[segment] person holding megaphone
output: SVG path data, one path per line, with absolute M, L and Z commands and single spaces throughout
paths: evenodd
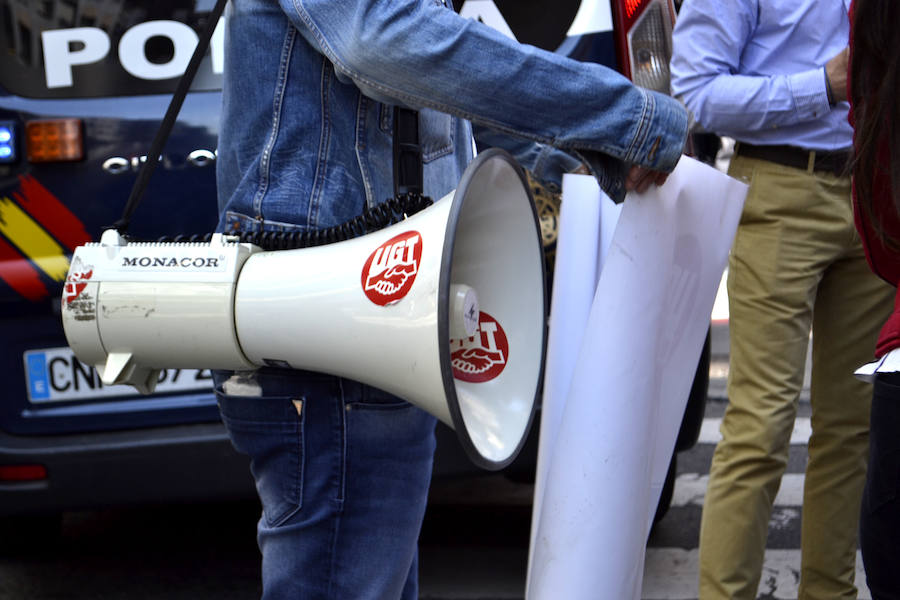
M 421 155 L 422 193 L 438 199 L 455 188 L 472 156 L 472 123 L 517 138 L 554 147 L 587 166 L 609 196 L 621 202 L 626 191 L 661 184 L 681 156 L 688 130 L 688 113 L 675 99 L 636 87 L 623 76 L 598 64 L 582 63 L 508 39 L 482 23 L 464 19 L 439 0 L 231 0 L 226 19 L 223 106 L 217 166 L 221 232 L 311 232 L 339 225 L 394 195 L 394 106 L 417 110 L 414 129 Z M 216 391 L 223 419 L 236 448 L 248 455 L 262 505 L 257 537 L 261 552 L 264 599 L 412 599 L 417 597 L 417 544 L 431 475 L 435 419 L 425 411 L 380 390 L 345 378 L 285 368 L 274 359 L 269 367 L 247 372 L 215 371 Z M 421 240 L 409 236 L 392 241 L 371 258 L 381 269 L 359 283 L 371 294 L 400 294 L 414 273 Z M 504 358 L 498 350 L 478 357 L 486 367 Z M 327 347 L 330 339 L 301 339 L 297 344 Z

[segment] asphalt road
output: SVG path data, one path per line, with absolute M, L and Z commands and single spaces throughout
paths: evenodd
M 0 558 L 0 600 L 249 600 L 260 597 L 259 558 L 254 537 L 258 509 L 254 502 L 148 507 L 66 513 L 60 537 L 54 543 L 40 542 L 30 549 L 1 541 L 8 551 Z M 463 480 L 436 482 L 420 540 L 420 599 L 425 600 L 519 600 L 523 599 L 531 510 L 531 485 L 515 483 L 497 474 Z M 650 535 L 644 579 L 644 600 L 696 600 L 696 551 L 704 485 L 713 446 L 707 439 L 690 451 L 679 455 L 679 476 L 672 508 Z M 767 565 L 768 588 L 760 593 L 760 600 L 796 599 L 796 582 L 790 578 L 798 558 L 800 508 L 790 498 L 777 505 L 770 528 L 769 551 L 774 553 Z M 805 446 L 792 447 L 788 469 L 793 479 L 782 488 L 796 487 L 806 462 Z M 706 414 L 713 425 L 724 409 L 724 401 L 713 401 Z M 597 600 L 619 600 L 601 589 Z
M 254 536 L 258 508 L 254 502 L 152 507 L 66 513 L 60 538 L 31 548 L 11 549 L 0 560 L 0 600 L 244 600 L 260 597 L 259 558 Z M 519 498 L 529 486 L 518 486 L 494 477 L 470 483 L 499 503 L 484 506 L 443 504 L 432 507 L 422 530 L 423 598 L 478 598 L 519 596 L 527 551 L 530 508 L 515 498 L 507 506 L 510 490 Z M 476 578 L 466 580 L 465 574 L 476 563 L 493 566 L 486 579 L 483 568 Z M 490 590 L 504 592 L 499 596 L 483 595 Z
M 248 600 L 260 597 L 259 556 L 255 542 L 256 502 L 135 507 L 65 513 L 59 537 L 48 540 L 33 536 L 17 539 L 0 536 L 0 600 Z M 523 598 L 533 486 L 510 481 L 502 475 L 490 474 L 479 477 L 434 483 L 420 542 L 420 599 L 425 600 L 519 600 Z M 721 360 L 728 341 L 714 328 L 711 396 L 699 445 L 678 457 L 678 474 L 672 508 L 650 535 L 644 577 L 644 600 L 696 600 L 696 549 L 706 476 L 717 435 L 717 420 L 725 410 L 724 379 L 728 366 Z M 799 425 L 792 445 L 787 475 L 771 521 L 765 572 L 759 595 L 759 600 L 795 600 L 801 506 L 798 499 L 806 457 L 803 422 L 808 427 L 809 406 L 801 401 Z M 598 590 L 598 600 L 615 600 L 608 591 Z M 860 598 L 868 598 L 868 591 L 861 587 Z

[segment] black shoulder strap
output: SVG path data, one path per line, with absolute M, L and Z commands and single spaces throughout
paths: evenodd
M 217 0 L 188 65 L 178 84 L 169 104 L 167 111 L 152 143 L 145 162 L 139 172 L 123 211 L 123 216 L 111 226 L 121 233 L 125 233 L 130 224 L 132 215 L 140 203 L 150 177 L 158 164 L 160 155 L 174 125 L 175 120 L 207 49 L 218 22 L 223 12 L 227 0 Z
M 419 138 L 418 121 L 418 112 L 395 105 L 394 116 L 393 143 L 394 189 L 395 196 L 406 194 L 424 194 L 423 159 Z M 442 0 L 444 5 L 458 13 L 457 4 L 461 5 L 463 1 Z
M 424 194 L 422 153 L 419 143 L 418 118 L 417 111 L 401 107 L 396 105 L 394 109 L 393 151 L 394 191 L 396 196 L 407 194 Z

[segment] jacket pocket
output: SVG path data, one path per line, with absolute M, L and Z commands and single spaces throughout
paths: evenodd
M 454 117 L 450 115 L 432 109 L 424 108 L 418 111 L 419 135 L 419 142 L 422 149 L 422 160 L 426 163 L 453 153 L 455 149 L 454 133 L 455 129 Z M 379 111 L 379 128 L 382 133 L 392 135 L 393 131 L 394 105 L 381 104 Z
M 419 111 L 420 144 L 422 149 L 423 162 L 429 162 L 453 153 L 455 148 L 454 139 L 454 118 L 450 115 L 426 108 Z

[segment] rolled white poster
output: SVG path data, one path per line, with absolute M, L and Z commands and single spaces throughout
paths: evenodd
M 533 542 L 526 594 L 530 600 L 615 598 L 620 600 L 639 599 L 649 515 L 656 504 L 653 482 L 659 455 L 671 452 L 708 323 L 712 305 L 742 209 L 746 186 L 692 159 L 683 158 L 664 186 L 627 197 L 597 288 L 550 459 Z
M 609 245 L 618 215 L 618 207 L 603 193 L 594 177 L 589 175 L 564 174 L 562 184 L 562 198 L 558 228 L 543 395 L 542 402 L 539 443 L 535 481 L 531 533 L 535 535 L 550 456 L 555 443 L 572 374 L 589 314 L 602 262 L 603 249 Z

